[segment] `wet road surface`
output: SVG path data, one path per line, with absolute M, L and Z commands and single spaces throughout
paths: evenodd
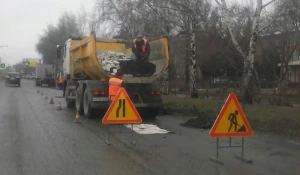
M 225 164 L 219 165 L 210 161 L 209 156 L 216 154 L 216 140 L 208 138 L 208 131 L 181 127 L 179 124 L 187 120 L 187 117 L 173 116 L 161 116 L 152 121 L 145 121 L 143 125 L 135 126 L 133 137 L 137 144 L 135 147 L 129 144 L 131 127 L 121 126 L 111 127 L 111 131 L 124 132 L 128 133 L 113 133 L 111 138 L 112 146 L 107 146 L 105 142 L 108 127 L 101 124 L 101 117 L 91 120 L 81 117 L 81 123 L 77 124 L 73 122 L 75 115 L 75 109 L 67 109 L 63 98 L 54 98 L 63 95 L 61 91 L 48 88 L 35 87 L 34 81 L 28 80 L 22 80 L 21 87 L 5 87 L 4 83 L 0 81 L 0 139 L 1 143 L 0 150 L 0 165 L 1 175 L 65 174 L 134 175 L 160 174 L 164 175 L 168 174 L 177 175 L 190 174 L 221 175 L 264 175 L 268 174 L 277 175 L 295 175 L 300 174 L 300 144 L 299 140 L 264 134 L 255 133 L 254 137 L 245 139 L 245 157 L 253 160 L 253 164 L 243 163 L 233 157 L 241 152 L 240 148 L 220 149 L 220 158 Z M 56 107 L 60 100 L 63 110 L 57 112 Z M 38 89 L 49 96 L 48 100 L 44 99 L 45 95 L 37 93 Z M 233 139 L 233 144 L 240 144 L 241 139 Z M 48 103 L 52 96 L 54 100 L 54 106 Z M 225 145 L 228 140 L 222 139 L 221 144 Z

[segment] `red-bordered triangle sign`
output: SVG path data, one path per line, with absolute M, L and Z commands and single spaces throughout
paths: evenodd
M 139 114 L 124 88 L 120 88 L 115 98 L 111 104 L 105 115 L 102 120 L 103 125 L 104 124 L 133 124 L 139 123 L 143 122 Z
M 228 97 L 216 120 L 209 133 L 210 138 L 211 137 L 241 137 L 252 136 L 253 132 L 244 113 L 238 100 L 235 94 L 231 93 Z

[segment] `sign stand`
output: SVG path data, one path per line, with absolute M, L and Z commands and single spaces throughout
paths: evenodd
M 131 125 L 130 138 L 130 144 L 132 145 L 136 145 L 135 141 L 133 139 L 134 132 L 133 128 L 133 124 L 137 124 L 142 123 L 142 120 L 139 114 L 131 100 L 124 88 L 120 88 L 114 99 L 111 103 L 105 115 L 102 120 L 103 125 L 104 124 L 108 124 L 108 132 L 106 142 L 109 147 L 111 145 L 110 138 L 110 134 L 113 133 L 130 133 L 128 132 L 112 132 L 111 129 L 111 125 L 116 125 L 129 124 Z
M 232 140 L 230 136 L 229 141 L 229 145 L 227 146 L 220 146 L 219 143 L 219 138 L 217 138 L 216 147 L 216 157 L 210 156 L 210 160 L 221 165 L 224 165 L 224 162 L 220 160 L 219 159 L 219 149 L 226 148 L 241 148 L 241 156 L 236 155 L 235 158 L 241 161 L 246 163 L 251 164 L 253 163 L 253 161 L 244 157 L 244 137 L 242 137 L 242 144 L 240 145 L 232 145 Z
M 223 102 L 218 102 L 218 110 L 220 113 L 215 123 L 210 132 L 210 136 L 213 137 L 217 137 L 216 146 L 216 157 L 210 156 L 210 160 L 221 165 L 224 165 L 224 162 L 219 159 L 219 149 L 226 148 L 241 148 L 241 156 L 236 155 L 235 158 L 245 163 L 252 164 L 253 162 L 254 161 L 245 158 L 244 155 L 244 136 L 250 136 L 252 135 L 252 131 L 244 114 L 235 95 L 236 94 L 231 93 L 228 97 L 223 107 L 220 111 L 220 103 L 222 103 Z M 223 121 L 225 123 L 226 120 L 223 120 L 224 115 L 229 113 L 232 109 L 236 110 L 241 116 L 242 122 L 244 125 L 240 128 L 241 131 L 238 130 L 234 132 L 228 132 L 232 129 L 230 125 L 229 131 L 223 129 L 225 125 L 221 126 Z M 242 137 L 242 141 L 241 145 L 232 145 L 232 136 L 240 136 Z M 220 137 L 229 137 L 229 145 L 227 146 L 220 146 Z M 237 126 L 234 127 L 240 126 L 236 118 L 233 123 Z M 228 118 L 232 123 L 231 118 L 230 116 L 233 114 L 231 112 Z M 219 131 L 223 131 L 218 133 L 216 132 L 219 126 L 220 128 Z M 245 103 L 243 103 L 243 109 L 245 109 Z M 241 128 L 242 128 L 244 129 L 242 131 Z
M 110 140 L 111 134 L 112 133 L 130 133 L 130 144 L 135 146 L 136 144 L 136 142 L 134 140 L 134 135 L 133 124 L 131 124 L 131 131 L 129 132 L 112 132 L 111 129 L 111 125 L 108 125 L 107 139 L 105 140 L 107 145 L 110 146 L 111 144 Z
M 108 130 L 106 142 L 109 147 L 111 145 L 110 140 L 110 130 L 111 128 L 110 127 L 112 126 L 108 125 Z

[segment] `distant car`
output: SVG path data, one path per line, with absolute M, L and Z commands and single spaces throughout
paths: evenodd
M 7 86 L 9 84 L 17 84 L 20 88 L 20 74 L 17 72 L 8 72 L 6 77 L 5 78 L 5 85 Z

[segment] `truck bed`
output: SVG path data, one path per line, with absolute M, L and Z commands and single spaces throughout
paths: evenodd
M 108 39 L 96 38 L 94 33 L 92 33 L 91 36 L 86 38 L 82 40 L 72 40 L 72 47 L 70 48 L 71 56 L 71 78 L 80 80 L 81 79 L 96 79 L 107 80 L 115 76 L 110 74 L 104 70 L 103 66 L 98 62 L 97 55 L 104 53 L 106 51 L 111 51 L 124 54 L 130 58 L 134 60 L 134 56 L 130 49 L 126 49 L 124 40 L 112 39 Z M 151 52 L 148 61 L 156 65 L 156 72 L 152 76 L 148 77 L 129 77 L 123 76 L 123 80 L 128 83 L 149 83 L 161 76 L 168 66 L 169 58 L 167 39 L 163 37 L 163 38 L 150 42 Z

